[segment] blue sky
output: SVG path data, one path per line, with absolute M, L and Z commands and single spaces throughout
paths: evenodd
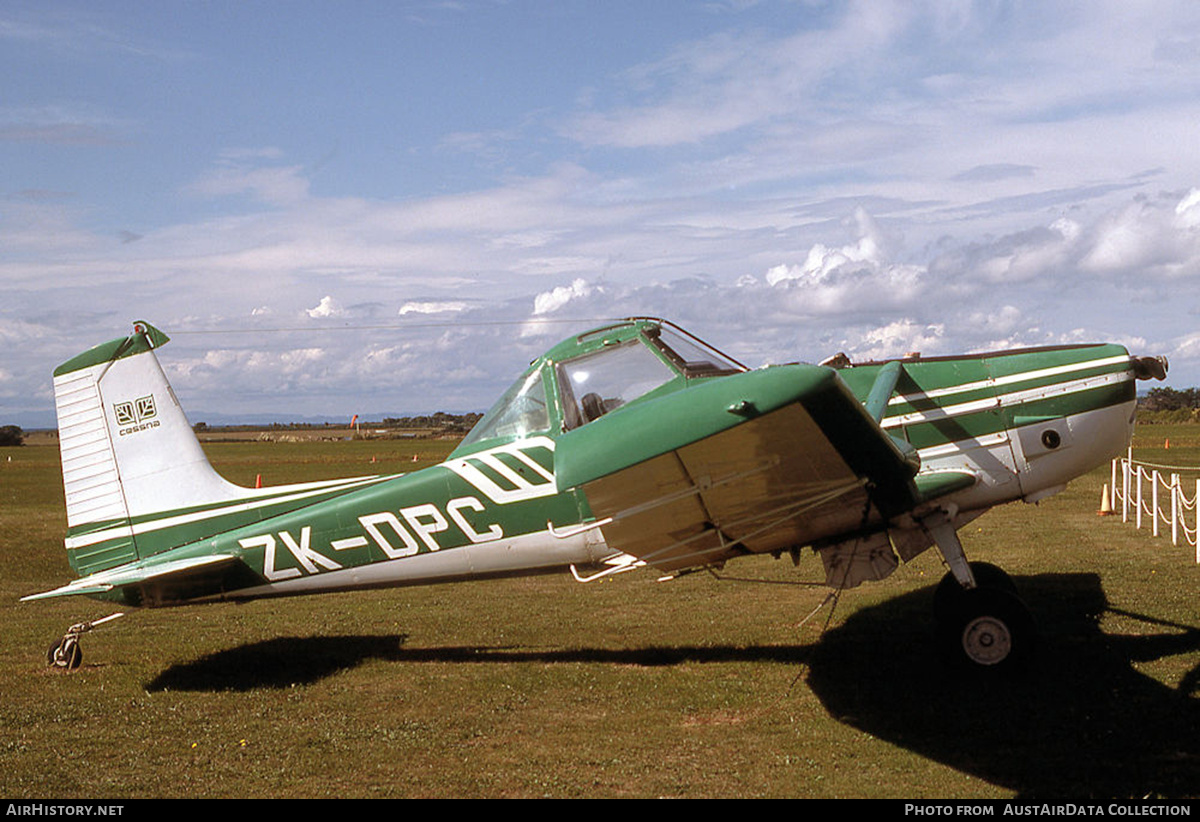
M 37 425 L 52 409 L 50 371 L 77 351 L 127 332 L 131 319 L 149 319 L 174 338 L 160 356 L 189 414 L 310 415 L 481 409 L 544 347 L 605 317 L 667 315 L 752 365 L 848 353 L 853 357 L 951 353 L 1107 339 L 1172 358 L 1171 385 L 1200 385 L 1200 7 L 1193 2 L 691 2 L 70 2 L 0 3 L 0 273 L 0 422 Z

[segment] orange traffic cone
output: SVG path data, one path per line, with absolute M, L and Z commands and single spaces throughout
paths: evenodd
M 261 474 L 257 474 L 256 479 L 255 488 L 258 489 L 262 487 L 262 481 Z
M 1100 508 L 1097 513 L 1102 516 L 1112 515 L 1114 512 L 1112 504 L 1110 499 L 1109 488 L 1106 483 L 1103 488 L 1102 497 Z

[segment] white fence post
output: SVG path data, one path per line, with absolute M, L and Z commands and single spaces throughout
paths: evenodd
M 1159 506 L 1158 499 L 1159 473 L 1158 469 L 1153 469 L 1151 473 L 1151 482 L 1152 486 L 1151 491 L 1152 519 L 1152 536 L 1159 536 Z
M 1117 494 L 1117 471 L 1118 459 L 1113 459 L 1110 468 L 1110 482 L 1108 487 L 1110 492 L 1110 505 L 1115 510 Z
M 1181 489 L 1179 482 L 1179 475 L 1176 473 L 1172 473 L 1170 486 L 1171 494 L 1171 539 L 1173 545 L 1178 545 L 1178 519 L 1180 512 L 1180 501 L 1179 497 Z
M 1195 480 L 1194 497 L 1190 500 L 1185 492 L 1181 474 L 1175 471 L 1161 474 L 1159 466 L 1133 462 L 1131 447 L 1126 457 L 1113 459 L 1110 472 L 1112 496 L 1120 495 L 1122 522 L 1130 522 L 1130 505 L 1134 507 L 1134 525 L 1141 530 L 1144 513 L 1152 517 L 1151 528 L 1153 536 L 1161 536 L 1160 519 L 1169 523 L 1172 545 L 1179 545 L 1181 537 L 1184 543 L 1194 546 L 1196 550 L 1196 562 L 1200 565 L 1200 476 Z M 1160 482 L 1170 495 L 1169 514 L 1160 501 L 1159 486 Z M 1151 483 L 1148 505 L 1143 487 L 1143 478 Z M 1118 461 L 1121 473 L 1120 491 L 1117 491 L 1117 479 Z M 1195 527 L 1188 527 L 1188 510 L 1190 509 Z M 1183 467 L 1182 471 L 1200 471 L 1200 466 L 1193 468 Z M 1164 469 L 1176 466 L 1160 466 Z M 1136 482 L 1136 489 L 1130 486 Z
M 1132 465 L 1131 448 L 1130 453 L 1124 461 L 1122 468 L 1122 522 L 1128 522 L 1129 481 L 1129 473 Z
M 1129 470 L 1133 468 L 1133 446 L 1130 445 L 1123 471 L 1121 475 L 1121 522 L 1129 522 Z
M 1140 530 L 1142 526 L 1143 500 L 1142 497 L 1142 468 L 1139 464 L 1136 468 L 1136 494 L 1135 527 Z

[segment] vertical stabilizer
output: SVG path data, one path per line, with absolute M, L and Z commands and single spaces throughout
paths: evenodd
M 153 352 L 169 339 L 148 323 L 138 321 L 130 337 L 111 341 L 83 353 L 55 369 L 54 384 L 68 522 L 67 544 L 72 567 L 80 574 L 92 573 L 153 554 L 157 548 L 138 544 L 136 524 L 191 508 L 243 497 L 246 491 L 224 480 L 210 466 Z

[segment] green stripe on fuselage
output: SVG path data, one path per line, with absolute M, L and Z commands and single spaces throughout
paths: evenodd
M 1018 417 L 1068 416 L 1133 400 L 1135 393 L 1125 348 L 1108 344 L 982 355 L 974 358 L 915 359 L 903 360 L 904 370 L 882 424 L 920 450 L 998 433 L 1016 426 Z M 838 373 L 861 401 L 866 397 L 882 364 L 872 364 L 843 369 Z
M 132 518 L 84 524 L 70 528 L 68 532 L 68 558 L 72 568 L 82 577 L 135 558 L 144 559 L 181 546 L 190 544 L 229 530 L 262 521 L 286 512 L 336 498 L 388 478 L 368 477 L 336 484 L 316 483 L 310 486 L 285 486 L 241 499 L 171 510 Z
M 450 551 L 483 541 L 504 544 L 502 540 L 577 524 L 588 515 L 580 494 L 573 492 L 499 504 L 443 464 L 386 480 L 341 497 L 320 502 L 248 524 L 163 554 L 162 561 L 216 554 L 231 554 L 241 560 L 256 576 L 246 586 L 311 576 L 439 551 Z M 293 548 L 309 559 L 308 565 L 299 558 Z

